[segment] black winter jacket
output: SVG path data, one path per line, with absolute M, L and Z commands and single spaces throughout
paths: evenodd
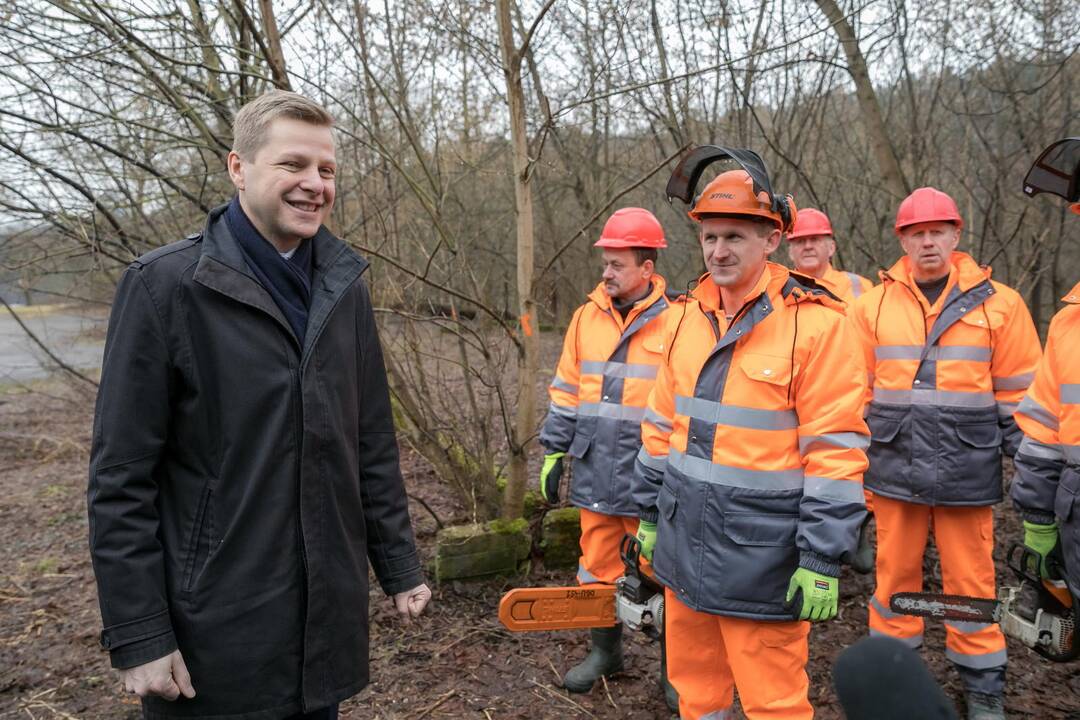
M 90 543 L 104 626 L 102 640 L 116 668 L 133 667 L 180 648 L 197 694 L 193 700 L 144 700 L 144 716 L 271 720 L 333 704 L 358 692 L 368 683 L 368 561 L 388 595 L 423 583 L 401 476 L 385 372 L 368 291 L 360 276 L 368 264 L 322 227 L 314 239 L 314 280 L 307 335 L 302 347 L 271 297 L 254 278 L 222 216 L 224 206 L 211 212 L 203 233 L 153 251 L 131 264 L 119 283 L 111 317 L 95 417 L 88 494 Z

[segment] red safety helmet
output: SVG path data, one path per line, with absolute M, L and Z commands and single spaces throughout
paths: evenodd
M 646 209 L 635 207 L 627 207 L 615 211 L 605 224 L 600 239 L 593 245 L 597 247 L 619 249 L 642 248 L 652 248 L 659 249 L 667 247 L 662 226 L 655 216 Z
M 916 224 L 930 222 L 952 222 L 959 228 L 963 228 L 963 222 L 955 202 L 948 194 L 931 187 L 923 187 L 917 189 L 902 201 L 897 212 L 895 227 L 897 234 L 904 228 Z
M 787 233 L 787 240 L 816 236 L 833 236 L 833 230 L 828 216 L 819 210 L 812 208 L 803 208 L 798 211 L 797 217 L 791 231 Z

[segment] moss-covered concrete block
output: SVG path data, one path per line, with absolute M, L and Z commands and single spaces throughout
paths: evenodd
M 540 545 L 543 551 L 544 566 L 549 568 L 573 567 L 577 565 L 580 554 L 580 537 L 581 533 L 579 511 L 577 507 L 567 507 L 550 511 L 545 516 L 542 524 Z
M 434 574 L 436 581 L 480 578 L 498 575 L 513 575 L 518 573 L 521 562 L 530 555 L 531 540 L 526 519 L 520 519 L 511 522 L 497 520 L 482 524 L 474 524 L 449 527 L 439 531 L 436 540 L 436 550 L 434 564 Z

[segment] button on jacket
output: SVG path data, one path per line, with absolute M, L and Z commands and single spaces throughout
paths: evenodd
M 1016 476 L 1011 488 L 1011 498 L 1027 520 L 1041 524 L 1059 523 L 1069 585 L 1074 596 L 1080 597 L 1080 283 L 1063 299 L 1069 305 L 1061 310 L 1051 322 L 1044 356 L 1035 377 L 1015 416 L 1024 436 L 1015 458 Z
M 729 327 L 725 319 L 718 287 L 705 274 L 683 310 L 673 310 L 668 325 L 672 335 L 642 426 L 643 447 L 638 457 L 634 497 L 645 520 L 657 519 L 658 527 L 653 563 L 657 576 L 692 610 L 757 619 L 792 620 L 784 601 L 789 579 L 799 565 L 834 578 L 855 548 L 858 529 L 866 513 L 861 478 L 866 465 L 867 429 L 861 415 L 866 376 L 856 346 L 839 304 L 809 281 L 771 262 Z
M 862 346 L 871 381 L 867 419 L 872 436 L 865 485 L 875 494 L 919 504 L 969 506 L 990 505 L 1002 500 L 1001 452 L 1013 456 L 1021 438 L 1012 416 L 1033 376 L 1040 354 L 1039 340 L 1027 307 L 1016 291 L 990 279 L 990 273 L 965 253 L 953 252 L 947 286 L 932 307 L 917 288 L 906 256 L 881 276 L 883 283 L 863 295 L 848 313 Z
M 565 452 L 574 459 L 569 495 L 571 504 L 603 514 L 637 517 L 638 511 L 630 496 L 635 459 L 641 444 L 641 423 L 664 349 L 663 315 L 671 305 L 665 295 L 665 280 L 654 274 L 650 295 L 636 303 L 624 319 L 614 307 L 601 282 L 589 295 L 589 301 L 575 311 L 565 336 L 563 350 L 549 392 L 551 403 L 539 440 L 548 452 Z
M 119 282 L 110 322 L 95 417 L 88 494 L 91 550 L 104 626 L 102 640 L 116 667 L 129 668 L 162 657 L 179 648 L 191 674 L 197 697 L 171 702 L 156 697 L 144 699 L 144 717 L 273 720 L 334 704 L 356 693 L 368 683 L 368 562 L 387 594 L 409 590 L 422 582 L 399 466 L 388 389 L 368 291 L 360 276 L 367 264 L 324 228 L 314 237 L 312 299 L 304 342 L 300 342 L 267 291 L 253 277 L 218 208 L 210 214 L 203 235 L 158 249 L 132 263 Z

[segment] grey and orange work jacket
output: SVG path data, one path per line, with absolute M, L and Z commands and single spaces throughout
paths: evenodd
M 926 505 L 959 506 L 986 506 L 1002 500 L 1001 453 L 1013 456 L 1022 438 L 1012 416 L 1032 379 L 1040 357 L 1040 343 L 1028 309 L 1016 291 L 996 281 L 966 253 L 953 252 L 947 286 L 932 306 L 916 285 L 906 256 L 881 275 L 883 282 L 859 298 L 848 314 L 861 343 L 869 376 L 867 422 L 871 431 L 870 466 L 864 479 L 869 490 L 886 497 Z
M 564 452 L 573 458 L 573 474 L 568 497 L 573 505 L 607 515 L 637 517 L 638 511 L 629 494 L 635 458 L 641 445 L 641 424 L 664 350 L 664 313 L 674 304 L 665 296 L 666 284 L 662 276 L 653 275 L 651 292 L 631 309 L 625 319 L 616 311 L 601 282 L 588 296 L 589 300 L 576 310 L 569 325 L 557 369 L 549 389 L 550 406 L 539 440 L 548 452 Z

